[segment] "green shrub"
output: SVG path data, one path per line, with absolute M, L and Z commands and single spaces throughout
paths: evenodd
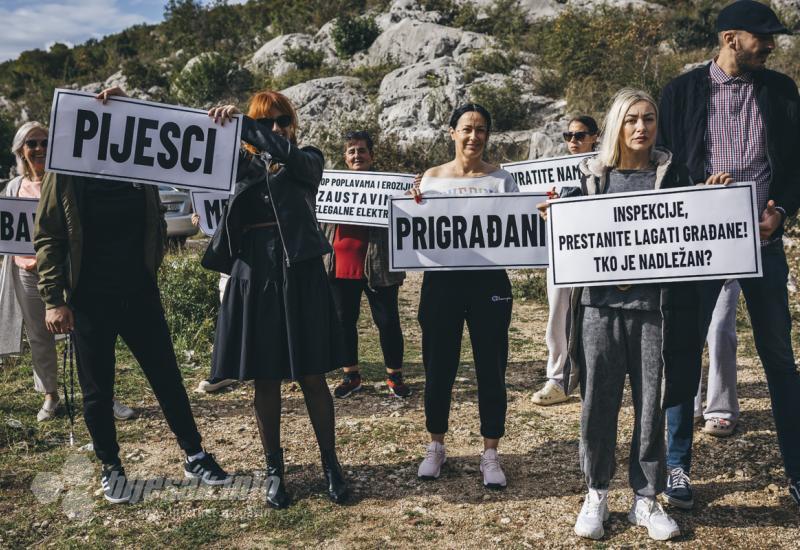
M 384 63 L 384 64 L 364 66 L 358 67 L 349 71 L 349 75 L 360 79 L 365 90 L 369 96 L 377 96 L 383 78 L 388 74 L 401 66 L 399 63 L 395 62 Z
M 143 90 L 147 90 L 153 86 L 166 86 L 168 82 L 162 71 L 153 65 L 146 65 L 137 59 L 133 58 L 124 61 L 121 67 L 122 71 L 126 78 L 126 82 L 129 87 Z
M 484 83 L 474 85 L 469 92 L 470 100 L 483 106 L 492 114 L 492 130 L 499 131 L 525 129 L 529 121 L 527 109 L 519 99 L 523 92 L 521 86 L 512 79 L 506 78 L 502 84 L 498 86 Z
M 470 54 L 467 64 L 467 70 L 478 72 L 507 75 L 524 63 L 519 54 L 513 51 L 506 52 L 495 49 L 490 49 L 483 51 L 477 51 Z
M 214 337 L 214 331 L 219 304 L 218 283 L 220 274 L 204 269 L 200 264 L 200 254 L 188 251 L 167 255 L 159 271 L 159 283 L 165 314 L 177 352 L 194 350 L 197 356 L 205 357 L 210 353 Z
M 668 32 L 659 16 L 648 11 L 603 7 L 594 11 L 567 9 L 554 19 L 538 23 L 535 32 L 530 33 L 528 45 L 539 57 L 542 76 L 537 84 L 537 92 L 545 85 L 553 97 L 566 96 L 570 111 L 598 114 L 604 110 L 609 100 L 618 89 L 628 86 L 646 90 L 657 99 L 664 84 L 679 73 L 683 63 L 689 60 L 681 55 L 663 53 L 658 47 L 667 37 Z
M 352 17 L 347 14 L 337 18 L 332 29 L 332 36 L 337 53 L 342 58 L 349 57 L 358 52 L 367 49 L 374 41 L 380 33 L 380 29 L 374 19 L 368 16 L 356 17 Z
M 180 104 L 204 107 L 230 97 L 235 96 L 250 87 L 252 81 L 248 71 L 238 68 L 231 58 L 211 52 L 203 54 L 193 63 L 176 74 L 171 83 L 171 92 Z
M 547 295 L 546 270 L 525 269 L 527 270 L 519 270 L 515 272 L 515 276 L 511 279 L 513 297 L 521 299 L 530 299 L 542 303 L 547 303 Z
M 294 63 L 298 69 L 317 69 L 322 66 L 324 59 L 324 52 L 320 50 L 308 48 L 299 48 L 301 47 L 287 49 L 284 54 L 284 58 L 287 62 Z
M 452 24 L 457 27 L 476 32 L 490 34 L 505 44 L 516 45 L 520 38 L 528 34 L 531 26 L 527 21 L 527 13 L 518 0 L 495 0 L 495 2 L 482 10 L 472 3 L 466 3 L 462 4 L 457 15 L 453 19 Z

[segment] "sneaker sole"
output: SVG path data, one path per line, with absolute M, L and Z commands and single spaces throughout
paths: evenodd
M 128 416 L 119 416 L 115 414 L 114 413 L 114 418 L 117 420 L 124 421 L 132 419 L 135 415 L 135 413 Z
M 351 394 L 359 392 L 363 390 L 363 385 L 360 385 L 355 388 L 354 388 L 347 393 L 339 396 L 334 394 L 335 398 L 343 399 L 351 395 Z
M 186 478 L 194 479 L 198 479 L 203 484 L 210 486 L 218 486 L 223 485 L 230 480 L 230 476 L 222 480 L 210 480 L 206 479 L 199 475 L 189 472 L 184 469 L 184 474 Z
M 563 399 L 548 400 L 544 401 L 533 398 L 530 400 L 535 404 L 541 406 L 549 406 L 558 404 L 563 403 L 569 401 L 570 397 L 567 397 Z
M 104 493 L 103 495 L 105 500 L 113 504 L 124 504 L 129 503 L 132 497 L 132 495 L 128 495 L 127 497 L 121 498 L 117 498 L 111 497 Z
M 662 535 L 658 533 L 654 533 L 652 529 L 641 523 L 639 523 L 638 518 L 629 513 L 628 518 L 629 522 L 634 525 L 646 527 L 649 537 L 654 540 L 661 541 L 665 541 L 680 536 L 680 530 L 678 529 L 669 533 L 665 535 Z
M 408 394 L 404 395 L 400 395 L 390 388 L 389 387 L 389 392 L 391 397 L 393 397 L 401 399 L 405 399 L 411 396 L 412 392 L 410 390 Z
M 236 380 L 231 379 L 219 383 L 200 386 L 196 389 L 197 392 L 202 393 L 212 393 L 217 391 L 225 387 L 235 384 Z
M 598 540 L 602 539 L 605 533 L 604 529 L 597 533 L 589 531 L 585 531 L 581 530 L 576 526 L 574 529 L 575 534 L 580 537 L 594 540 Z
M 693 508 L 694 502 L 693 500 L 689 501 L 682 500 L 671 497 L 663 493 L 663 495 L 665 502 L 674 507 L 684 510 L 689 510 Z
M 492 490 L 501 490 L 505 489 L 507 485 L 500 484 L 496 483 L 484 483 L 484 487 L 485 487 Z

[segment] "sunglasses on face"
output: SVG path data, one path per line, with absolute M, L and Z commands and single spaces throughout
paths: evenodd
M 33 139 L 29 139 L 24 142 L 24 143 L 27 147 L 31 149 L 35 149 L 38 143 L 42 148 L 47 148 L 48 144 L 48 139 L 38 140 Z
M 583 141 L 587 136 L 592 135 L 591 133 L 582 131 L 576 132 L 564 132 L 563 135 L 564 140 L 567 142 L 571 141 L 573 138 L 578 141 Z
M 285 128 L 290 126 L 292 122 L 292 117 L 289 115 L 281 115 L 275 118 L 260 118 L 256 121 L 266 126 L 270 128 L 270 129 L 274 127 L 274 124 L 276 124 L 281 128 Z

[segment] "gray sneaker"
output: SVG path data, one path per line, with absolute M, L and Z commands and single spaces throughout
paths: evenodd
M 441 467 L 446 461 L 445 448 L 444 444 L 433 441 L 426 446 L 426 456 L 418 468 L 418 477 L 424 480 L 436 480 L 440 475 Z
M 480 470 L 483 475 L 483 483 L 485 487 L 492 489 L 502 489 L 506 487 L 506 478 L 499 462 L 498 454 L 496 449 L 485 449 L 481 455 Z

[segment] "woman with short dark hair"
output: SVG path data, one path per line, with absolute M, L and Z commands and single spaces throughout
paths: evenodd
M 499 462 L 497 448 L 504 431 L 507 402 L 505 381 L 508 353 L 508 336 L 512 307 L 511 285 L 504 269 L 424 272 L 418 315 L 422 331 L 422 349 L 426 380 L 424 398 L 427 429 L 431 439 L 425 458 L 419 466 L 418 476 L 423 479 L 437 479 L 445 459 L 444 435 L 447 431 L 452 390 L 460 361 L 461 341 L 465 320 L 469 329 L 478 388 L 478 403 L 484 447 L 480 462 L 484 487 L 495 489 L 506 487 L 506 478 Z M 484 161 L 483 156 L 491 129 L 491 116 L 485 108 L 476 104 L 467 104 L 455 110 L 450 120 L 449 133 L 455 147 L 455 157 L 452 161 L 429 169 L 424 173 L 419 187 L 411 191 L 417 198 L 427 194 L 443 194 L 460 195 L 514 192 L 519 190 L 511 174 Z

